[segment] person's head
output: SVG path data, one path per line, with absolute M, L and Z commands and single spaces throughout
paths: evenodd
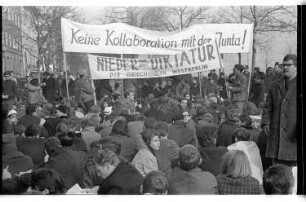
M 233 106 L 230 106 L 226 108 L 225 111 L 225 119 L 228 120 L 232 120 L 236 121 L 239 120 L 239 110 L 238 108 Z
M 168 79 L 167 81 L 167 85 L 170 86 L 172 86 L 172 79 Z
M 232 150 L 225 153 L 222 158 L 222 174 L 226 176 L 231 178 L 246 177 L 251 176 L 252 173 L 250 163 L 247 156 L 246 155 L 243 151 L 239 150 Z
M 275 62 L 274 69 L 275 72 L 278 73 L 282 72 L 282 66 L 279 62 Z
M 188 171 L 193 169 L 199 166 L 201 162 L 201 158 L 200 154 L 198 150 L 195 146 L 188 144 L 187 144 L 182 147 L 181 148 L 179 152 L 179 167 L 183 170 Z
M 98 105 L 93 105 L 92 107 L 91 105 L 89 112 L 91 113 L 100 114 L 101 112 L 101 107 Z
M 104 149 L 100 151 L 99 151 L 97 155 L 94 159 L 95 165 L 97 172 L 98 176 L 99 176 L 104 179 L 108 177 L 109 175 L 113 173 L 113 172 L 120 162 L 119 158 L 114 152 L 109 150 L 110 149 Z
M 16 110 L 10 110 L 8 113 L 8 119 L 10 124 L 17 124 L 18 122 L 18 114 Z
M 34 170 L 31 174 L 31 188 L 38 191 L 42 192 L 42 194 L 64 194 L 67 190 L 65 186 L 64 182 L 61 176 L 56 170 L 52 169 L 45 168 L 41 168 L 39 169 Z
M 81 124 L 81 125 L 83 129 L 89 127 L 95 127 L 95 122 L 90 119 L 84 119 Z
M 66 134 L 68 133 L 61 133 L 63 134 L 59 134 L 57 135 L 59 139 L 62 146 L 63 147 L 72 147 L 74 143 L 73 139 Z
M 235 72 L 233 73 L 240 73 L 244 70 L 244 66 L 240 64 L 235 64 L 234 67 L 233 71 Z
M 33 123 L 31 124 L 26 128 L 25 132 L 25 136 L 28 137 L 38 137 L 39 135 L 39 129 L 37 125 Z
M 258 67 L 254 67 L 254 73 L 259 73 L 260 72 L 260 68 Z
M 114 86 L 115 89 L 118 90 L 120 86 L 120 84 L 116 82 Z
M 65 123 L 59 123 L 56 128 L 56 133 L 68 133 L 69 129 L 68 125 Z
M 219 74 L 221 78 L 224 78 L 225 75 L 224 72 L 220 72 L 220 74 Z
M 33 104 L 29 104 L 26 108 L 26 115 L 34 115 L 34 113 L 35 113 L 37 109 L 37 105 Z
M 247 126 L 251 126 L 252 124 L 252 120 L 249 115 L 244 113 L 245 114 L 240 115 L 239 118 L 239 119 L 243 125 Z
M 197 109 L 196 116 L 201 116 L 207 113 L 208 112 L 210 111 L 206 108 L 208 107 L 202 106 L 201 106 Z
M 107 149 L 113 152 L 118 156 L 120 155 L 121 151 L 121 143 L 117 141 L 110 137 L 105 137 L 99 140 L 99 145 L 100 145 L 102 149 Z
M 134 100 L 135 95 L 134 92 L 130 91 L 126 91 L 124 94 L 124 97 L 131 100 Z
M 157 131 L 158 133 L 159 131 L 160 137 L 162 137 L 167 138 L 168 134 L 168 123 L 163 121 L 157 121 L 154 125 L 153 129 Z
M 54 137 L 51 137 L 47 139 L 45 143 L 45 149 L 48 155 L 52 155 L 56 153 L 58 150 L 59 149 L 62 147 L 61 144 L 60 140 L 58 138 Z
M 58 107 L 57 105 L 55 112 L 57 117 L 68 116 L 69 112 L 69 110 L 67 106 L 63 105 L 59 105 Z
M 272 166 L 271 166 L 264 172 L 263 179 L 263 186 L 264 190 L 267 195 L 278 194 L 278 195 L 285 194 L 287 195 L 292 193 L 292 189 L 294 185 L 294 179 L 293 174 L 291 168 L 285 165 L 281 164 L 276 164 Z
M 126 135 L 128 130 L 127 125 L 125 120 L 119 120 L 115 122 L 112 128 L 112 134 L 117 134 L 126 136 L 124 135 Z
M 183 120 L 185 123 L 189 121 L 191 118 L 192 117 L 190 113 L 190 110 L 184 110 L 182 114 L 184 118 Z
M 159 133 L 153 129 L 146 129 L 140 134 L 142 135 L 142 139 L 143 139 L 148 148 L 153 149 L 151 150 L 155 151 L 160 149 L 160 144 Z
M 180 105 L 182 109 L 186 109 L 187 108 L 188 100 L 185 98 L 184 98 L 180 100 Z
M 79 68 L 78 73 L 79 78 L 83 78 L 86 77 L 87 71 L 84 69 L 80 69 Z
M 273 73 L 273 68 L 269 66 L 270 67 L 267 67 L 266 71 L 266 75 L 272 75 Z
M 44 72 L 43 75 L 45 78 L 49 78 L 51 76 L 49 72 Z
M 289 80 L 290 80 L 296 77 L 297 73 L 297 56 L 293 54 L 288 54 L 284 57 L 283 62 L 283 69 L 284 77 Z
M 235 142 L 242 141 L 249 141 L 250 139 L 250 131 L 247 129 L 242 127 L 238 127 L 240 128 L 235 129 L 233 133 L 233 135 L 235 138 Z
M 197 135 L 200 147 L 201 146 L 216 145 L 216 140 L 218 136 L 218 127 L 214 124 L 204 124 L 206 125 L 199 126 L 197 129 Z
M 152 117 L 149 117 L 145 119 L 144 122 L 144 129 L 153 129 L 155 122 L 156 124 L 156 119 Z
M 157 100 L 152 100 L 150 103 L 150 108 L 155 109 L 153 110 L 158 110 L 159 109 L 159 105 Z
M 142 192 L 143 194 L 147 194 L 160 195 L 167 194 L 169 186 L 168 181 L 164 173 L 160 171 L 150 171 L 145 177 L 142 186 Z
M 9 81 L 11 77 L 9 72 L 7 70 L 5 73 L 4 71 L 3 77 L 4 81 Z

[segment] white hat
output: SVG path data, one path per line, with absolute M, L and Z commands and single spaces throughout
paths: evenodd
M 10 110 L 8 113 L 8 117 L 12 115 L 13 114 L 17 114 L 17 111 L 13 110 Z

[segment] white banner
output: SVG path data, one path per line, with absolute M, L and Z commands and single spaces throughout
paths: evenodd
M 123 59 L 119 58 L 109 57 L 100 56 L 88 54 L 89 67 L 90 69 L 92 79 L 124 79 L 141 78 L 164 77 L 172 76 L 176 75 L 189 74 L 206 71 L 213 69 L 219 69 L 221 66 L 221 62 L 216 43 L 210 43 L 203 46 L 183 51 L 179 54 L 174 55 L 170 55 L 162 57 L 158 57 L 147 59 L 143 59 L 127 58 Z
M 216 39 L 218 44 L 220 53 L 245 53 L 250 51 L 252 43 L 253 33 L 253 24 L 201 24 L 195 25 L 185 30 L 178 32 L 163 32 L 147 30 L 121 23 L 115 23 L 104 25 L 91 25 L 78 23 L 62 18 L 61 23 L 63 50 L 65 52 L 103 53 L 122 54 L 141 54 L 164 55 L 177 54 L 182 51 L 205 45 Z

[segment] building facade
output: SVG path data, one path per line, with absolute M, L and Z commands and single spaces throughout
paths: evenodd
M 21 29 L 21 7 L 15 7 L 12 6 L 8 7 L 2 7 L 2 65 L 2 71 L 14 71 L 15 73 L 19 73 L 23 76 L 23 58 L 21 42 L 22 42 Z

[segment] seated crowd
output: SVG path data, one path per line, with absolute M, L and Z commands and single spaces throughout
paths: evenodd
M 173 195 L 186 194 L 247 194 L 251 195 L 266 194 L 291 194 L 295 181 L 291 169 L 287 166 L 278 164 L 274 165 L 268 162 L 264 155 L 266 147 L 262 146 L 266 140 L 260 129 L 254 126 L 247 110 L 243 114 L 239 114 L 237 107 L 227 100 L 221 102 L 216 99 L 201 99 L 191 102 L 189 98 L 185 97 L 179 99 L 169 96 L 163 96 L 157 99 L 151 97 L 143 103 L 143 108 L 138 108 L 107 98 L 87 109 L 83 109 L 73 102 L 69 105 L 59 105 L 55 106 L 49 103 L 29 104 L 26 108 L 26 115 L 21 117 L 16 110 L 11 110 L 3 115 L 2 146 L 2 194 L 66 194 L 68 190 L 77 184 L 84 190 L 98 194 L 128 195 L 149 194 L 169 194 Z

